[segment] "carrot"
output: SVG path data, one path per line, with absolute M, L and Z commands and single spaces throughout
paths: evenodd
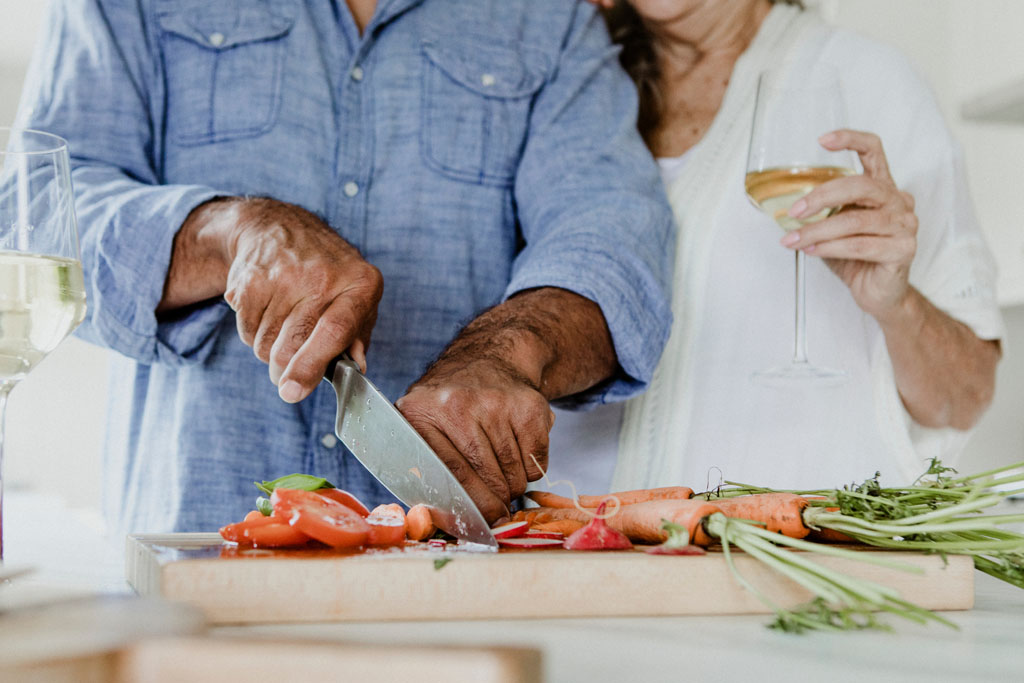
M 368 545 L 384 545 L 391 546 L 404 544 L 406 536 L 407 521 L 405 511 L 399 504 L 393 504 L 380 505 L 373 509 L 365 519 L 370 528 L 367 540 Z
M 528 491 L 525 495 L 542 507 L 555 508 L 575 508 L 573 499 L 546 491 Z
M 767 530 L 780 533 L 791 538 L 805 538 L 810 530 L 804 523 L 802 515 L 808 504 L 808 500 L 798 495 L 787 493 L 761 493 L 708 501 L 728 517 L 752 520 L 763 524 Z
M 670 486 L 658 488 L 633 490 L 597 496 L 587 495 L 579 495 L 578 500 L 580 505 L 586 508 L 595 508 L 604 500 L 612 496 L 616 497 L 622 506 L 658 500 L 684 500 L 693 497 L 693 489 L 683 486 Z
M 692 498 L 693 492 L 692 488 L 681 486 L 672 486 L 650 489 L 640 489 L 601 495 L 579 495 L 577 501 L 581 507 L 595 509 L 603 502 L 613 496 L 618 499 L 621 505 L 628 505 L 656 500 L 687 499 Z M 539 491 L 529 491 L 526 495 L 542 507 L 561 508 L 576 507 L 572 499 L 549 492 Z
M 408 538 L 412 540 L 420 541 L 428 539 L 435 533 L 436 529 L 431 516 L 430 510 L 426 505 L 419 504 L 411 507 L 406 516 L 407 527 L 406 527 Z
M 693 499 L 683 500 L 654 500 L 626 505 L 620 508 L 617 514 L 605 520 L 609 526 L 626 535 L 630 540 L 651 543 L 659 543 L 668 539 L 668 533 L 661 526 L 666 520 L 688 529 L 690 542 L 704 546 L 712 544 L 715 540 L 704 532 L 701 525 L 704 518 L 719 511 L 718 507 L 707 502 Z M 526 519 L 535 525 L 561 520 L 572 520 L 586 525 L 592 517 L 588 512 L 572 508 L 533 508 L 517 513 L 516 518 Z
M 543 523 L 539 523 L 531 524 L 531 530 L 559 533 L 567 537 L 584 526 L 584 523 L 573 519 L 565 519 L 563 520 L 556 520 Z

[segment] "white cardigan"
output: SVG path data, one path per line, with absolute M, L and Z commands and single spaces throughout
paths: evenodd
M 849 31 L 827 27 L 814 12 L 779 5 L 772 9 L 750 47 L 737 62 L 718 116 L 668 191 L 679 229 L 673 288 L 674 329 L 648 393 L 628 402 L 621 431 L 613 490 L 676 484 L 704 487 L 707 472 L 717 467 L 727 479 L 774 486 L 814 487 L 840 485 L 882 471 L 888 482 L 910 481 L 922 472 L 930 456 L 953 462 L 969 434 L 951 429 L 926 429 L 913 422 L 899 398 L 881 330 L 851 304 L 850 294 L 837 279 L 829 284 L 841 304 L 832 314 L 865 318 L 854 322 L 865 331 L 859 338 L 819 341 L 819 348 L 845 343 L 864 356 L 863 405 L 849 413 L 874 424 L 864 426 L 866 456 L 854 463 L 842 461 L 824 428 L 819 436 L 818 468 L 787 468 L 787 452 L 759 452 L 738 468 L 725 455 L 686 452 L 701 424 L 692 424 L 697 404 L 693 379 L 707 368 L 693 365 L 708 357 L 711 341 L 700 334 L 710 312 L 707 307 L 714 237 L 747 201 L 741 186 L 758 73 L 765 68 L 786 64 L 789 69 L 811 71 L 823 63 L 841 71 L 850 127 L 880 135 L 897 185 L 915 196 L 920 229 L 910 280 L 933 304 L 971 327 L 982 339 L 1002 338 L 1004 330 L 995 298 L 995 267 L 975 218 L 964 175 L 962 155 L 945 125 L 932 93 L 898 52 Z M 746 434 L 751 450 L 758 449 L 759 434 Z M 791 316 L 777 320 L 778 327 L 791 331 Z M 801 425 L 796 414 L 793 429 L 814 430 L 817 425 Z M 761 339 L 753 329 L 748 342 L 754 350 Z M 721 411 L 729 411 L 728 397 L 717 396 Z M 776 244 L 782 233 L 771 236 L 779 255 L 786 250 Z M 825 267 L 818 259 L 808 258 L 809 266 Z M 736 423 L 736 430 L 753 429 L 752 425 Z M 765 469 L 757 467 L 757 456 L 765 461 Z M 808 310 L 809 321 L 822 313 Z M 552 452 L 553 462 L 563 454 Z

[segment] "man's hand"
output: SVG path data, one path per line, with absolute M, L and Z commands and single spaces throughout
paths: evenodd
M 329 362 L 346 348 L 363 369 L 382 289 L 381 273 L 315 215 L 297 206 L 270 199 L 215 199 L 193 211 L 177 236 L 171 270 L 159 310 L 165 310 L 221 294 L 236 313 L 239 336 L 269 368 L 270 377 L 284 400 L 294 403 L 306 397 L 318 385 Z
M 460 352 L 444 357 L 398 401 L 397 406 L 460 481 L 489 521 L 509 516 L 509 502 L 524 493 L 528 482 L 542 477 L 548 463 L 548 434 L 554 421 L 554 414 L 534 383 L 508 363 L 498 358 L 476 357 Z
M 611 376 L 617 363 L 609 331 L 599 307 L 592 301 L 566 290 L 547 288 L 525 292 L 486 312 L 467 326 L 419 381 L 395 404 L 462 483 L 489 523 L 508 516 L 510 501 L 525 492 L 527 483 L 540 478 L 548 464 L 548 434 L 555 419 L 547 401 L 582 391 Z

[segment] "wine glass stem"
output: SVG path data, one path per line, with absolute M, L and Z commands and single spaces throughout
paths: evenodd
M 9 394 L 14 384 L 11 382 L 4 382 L 0 384 L 0 563 L 3 559 L 3 485 L 4 481 L 3 472 L 3 456 L 5 436 L 6 416 L 6 411 Z
M 805 272 L 805 253 L 801 250 L 797 250 L 795 256 L 795 338 L 793 364 L 808 364 L 806 344 L 806 295 Z

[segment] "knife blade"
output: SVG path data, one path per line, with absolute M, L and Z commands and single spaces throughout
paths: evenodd
M 368 471 L 402 502 L 409 506 L 420 504 L 430 507 L 435 526 L 454 536 L 470 550 L 497 551 L 498 545 L 487 523 L 461 484 L 415 429 L 389 400 L 361 373 L 357 364 L 343 354 L 329 365 L 324 379 L 332 384 L 337 396 L 336 435 Z

